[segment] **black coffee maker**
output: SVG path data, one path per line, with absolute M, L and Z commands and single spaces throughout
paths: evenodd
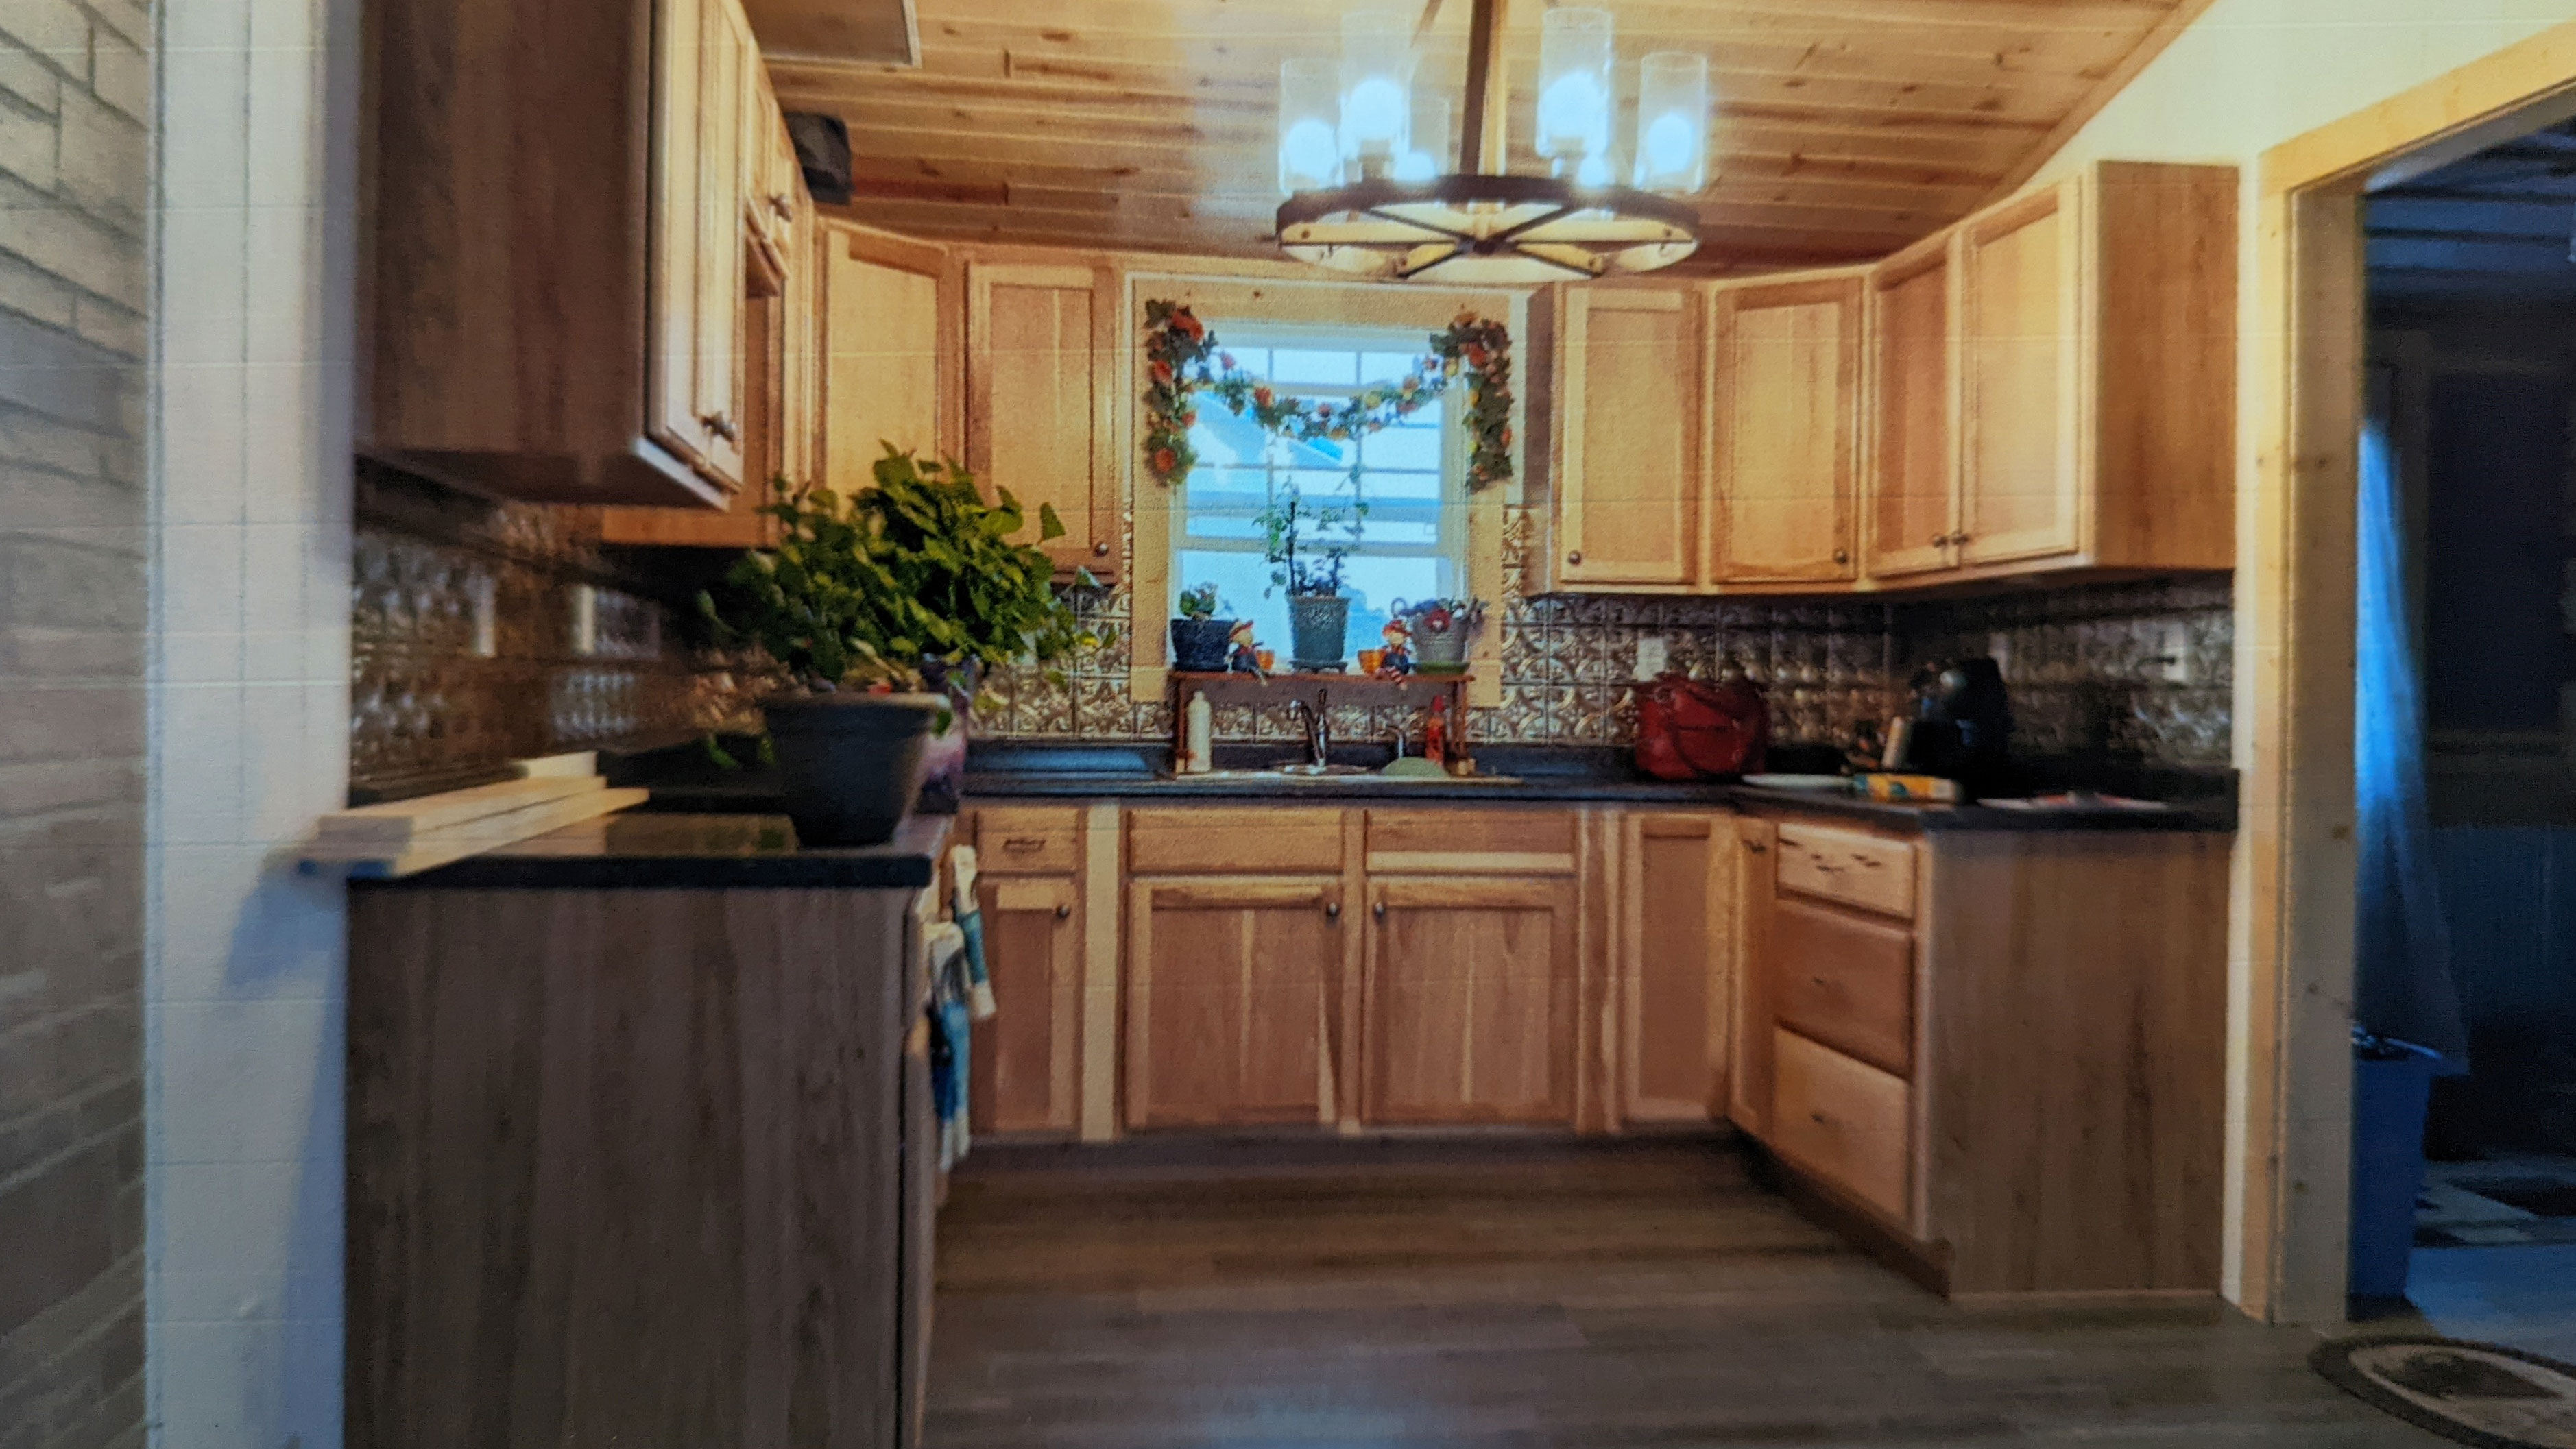
M 1971 797 L 1991 791 L 2005 782 L 2012 719 L 2001 669 L 1992 658 L 1979 657 L 1925 665 L 1911 679 L 1915 713 L 1906 732 L 1903 768 L 1956 780 Z

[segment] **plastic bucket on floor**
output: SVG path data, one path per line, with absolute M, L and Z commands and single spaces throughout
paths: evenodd
M 2347 1293 L 2353 1297 L 2400 1298 L 2405 1294 L 2418 1196 L 2425 1169 L 2423 1146 L 2430 1085 L 2441 1057 L 2431 1049 L 2387 1038 L 2355 1036 L 2350 1240 Z

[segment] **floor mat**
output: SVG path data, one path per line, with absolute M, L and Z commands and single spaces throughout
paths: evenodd
M 2402 1336 L 2333 1341 L 2320 1344 L 2310 1357 L 2310 1366 L 2336 1386 L 2387 1413 L 2456 1442 L 2486 1449 L 2576 1449 L 2576 1366 L 2510 1348 L 2430 1336 Z

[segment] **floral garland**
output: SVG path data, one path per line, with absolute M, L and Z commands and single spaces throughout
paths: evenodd
M 1187 436 L 1197 417 L 1193 395 L 1201 389 L 1213 394 L 1237 416 L 1249 415 L 1268 432 L 1299 441 L 1350 440 L 1384 429 L 1426 405 L 1464 377 L 1471 448 L 1465 483 L 1472 492 L 1511 478 L 1511 342 L 1505 326 L 1463 311 L 1445 330 L 1430 335 L 1431 352 L 1402 377 L 1343 400 L 1311 400 L 1278 394 L 1264 381 L 1241 370 L 1187 306 L 1166 300 L 1146 301 L 1145 345 L 1149 374 L 1145 395 L 1144 457 L 1155 479 L 1169 487 L 1183 484 L 1198 460 Z

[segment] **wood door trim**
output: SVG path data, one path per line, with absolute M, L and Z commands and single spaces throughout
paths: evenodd
M 1469 874 L 1504 876 L 1532 874 L 1551 875 L 1572 875 L 1577 871 L 1578 859 L 1574 853 L 1518 852 L 1372 851 L 1366 857 L 1366 868 L 1370 873 Z
M 1130 898 L 1151 906 L 1192 909 L 1237 906 L 1267 908 L 1306 906 L 1330 907 L 1342 904 L 1342 887 L 1338 877 L 1323 876 L 1310 880 L 1281 880 L 1265 877 L 1196 876 L 1183 878 L 1141 877 L 1130 880 L 1131 892 L 1141 888 L 1146 894 Z

